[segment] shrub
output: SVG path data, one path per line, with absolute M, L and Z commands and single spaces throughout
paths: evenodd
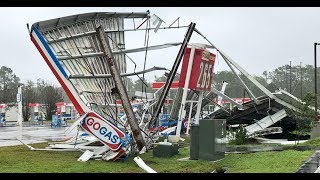
M 249 137 L 248 137 L 246 129 L 241 125 L 240 125 L 239 129 L 237 129 L 234 133 L 234 137 L 231 141 L 230 139 L 230 144 L 234 144 L 239 145 L 247 144 L 249 141 Z

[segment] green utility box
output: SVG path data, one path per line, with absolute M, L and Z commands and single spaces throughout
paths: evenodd
M 194 125 L 191 126 L 190 131 L 190 158 L 188 159 L 193 160 L 197 160 L 199 157 L 199 125 L 194 124 Z
M 211 161 L 213 161 L 221 159 L 225 157 L 226 145 L 225 147 L 226 139 L 226 120 L 224 119 L 211 119 L 209 120 L 200 120 L 199 123 L 199 159 Z
M 155 144 L 153 150 L 153 156 L 156 157 L 171 157 L 179 153 L 178 152 L 179 147 L 177 143 L 163 143 L 165 144 L 157 143 L 159 144 Z

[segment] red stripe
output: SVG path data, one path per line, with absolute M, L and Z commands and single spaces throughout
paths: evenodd
M 58 102 L 54 104 L 57 106 L 65 106 L 67 104 L 64 102 Z
M 158 89 L 162 87 L 166 82 L 153 82 L 152 85 L 153 90 L 154 89 Z M 179 86 L 179 81 L 173 81 L 170 87 L 170 89 L 177 89 Z
M 67 94 L 69 98 L 74 105 L 76 109 L 80 115 L 84 113 L 84 111 L 80 104 L 78 102 L 73 95 L 67 86 L 63 81 L 61 77 L 60 77 L 58 73 L 52 65 L 39 45 L 33 36 L 31 36 L 31 39 L 42 56 L 51 70 L 54 74 L 57 79 Z
M 122 154 L 124 154 L 125 151 L 121 148 L 117 153 L 118 153 L 115 157 L 110 160 L 114 161 L 119 158 Z

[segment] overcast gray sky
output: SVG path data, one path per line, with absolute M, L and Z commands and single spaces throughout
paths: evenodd
M 151 14 L 156 14 L 165 21 L 167 26 L 171 24 L 176 18 L 180 17 L 180 25 L 187 25 L 191 22 L 195 22 L 197 27 L 204 35 L 232 58 L 250 74 L 261 75 L 264 70 L 270 71 L 280 66 L 287 64 L 291 61 L 293 65 L 297 65 L 301 62 L 304 64 L 313 64 L 314 61 L 313 42 L 320 42 L 320 8 L 311 8 L 252 7 L 248 8 L 238 7 L 210 7 L 206 8 L 196 7 L 191 8 L 165 7 L 145 7 L 141 8 L 133 7 L 96 7 L 66 8 L 58 7 L 54 8 L 4 7 L 0 7 L 0 20 L 2 27 L 0 30 L 0 66 L 5 66 L 10 67 L 21 79 L 23 83 L 29 80 L 36 81 L 36 79 L 41 78 L 53 83 L 58 84 L 53 74 L 47 66 L 31 41 L 27 30 L 26 23 L 32 24 L 36 22 L 75 14 L 91 12 L 143 12 L 150 10 Z M 170 69 L 174 61 L 179 47 L 156 51 L 149 52 L 146 67 L 163 66 Z M 151 32 L 149 45 L 154 45 L 169 42 L 182 42 L 186 29 L 177 30 L 159 31 L 156 33 Z M 126 36 L 126 48 L 143 47 L 144 34 L 135 35 L 129 32 Z M 138 65 L 137 71 L 143 69 L 144 53 L 138 53 L 136 54 L 129 54 Z M 229 70 L 221 58 L 216 62 L 215 71 Z M 194 33 L 191 43 L 204 43 L 204 40 Z M 133 68 L 133 64 L 128 61 L 128 72 L 132 72 Z M 153 75 L 148 75 L 149 80 L 154 80 Z M 158 72 L 154 75 L 160 76 L 163 72 Z

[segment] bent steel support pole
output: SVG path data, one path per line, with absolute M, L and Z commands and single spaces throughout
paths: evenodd
M 218 95 L 217 100 L 217 104 L 221 106 L 222 104 L 222 102 L 221 102 L 223 98 L 222 95 L 222 94 L 224 95 L 225 90 L 227 84 L 229 84 L 225 81 L 223 81 L 223 85 L 222 86 L 221 91 L 219 91 L 217 90 L 213 87 L 212 88 L 213 93 L 215 89 L 216 91 L 221 94 L 219 94 L 215 93 Z M 215 106 L 213 112 L 217 111 L 217 110 L 221 108 L 219 106 Z
M 156 122 L 161 109 L 163 105 L 165 99 L 170 89 L 170 87 L 172 83 L 177 71 L 180 64 L 181 60 L 183 56 L 184 50 L 187 46 L 188 43 L 195 28 L 196 23 L 190 23 L 188 30 L 186 34 L 183 42 L 181 46 L 178 54 L 172 68 L 165 84 L 162 92 L 160 96 L 157 104 L 154 111 L 151 122 L 152 122 L 151 125 L 152 125 Z
M 276 97 L 267 89 L 262 85 L 254 78 L 248 73 L 240 66 L 228 56 L 222 51 L 219 49 L 204 36 L 201 32 L 196 29 L 195 28 L 195 32 L 197 32 L 200 36 L 204 37 L 204 38 L 211 46 L 206 47 L 208 48 L 212 48 L 216 49 L 219 53 L 225 57 L 224 60 L 229 62 L 230 63 L 235 67 L 244 75 L 252 82 L 263 92 L 268 96 L 271 98 L 272 98 Z
M 115 83 L 115 85 L 120 96 L 121 102 L 122 100 L 124 110 L 126 114 L 128 123 L 130 124 L 130 127 L 132 131 L 135 142 L 136 141 L 138 149 L 140 152 L 145 146 L 145 142 L 142 135 L 140 130 L 136 119 L 131 105 L 129 99 L 129 98 L 124 85 L 121 78 L 120 73 L 116 64 L 114 60 L 110 46 L 109 41 L 105 36 L 105 32 L 101 26 L 100 26 L 96 29 L 98 40 L 99 38 L 100 45 L 106 57 L 107 63 L 109 67 L 110 71 L 111 74 Z
M 219 53 L 225 57 L 224 60 L 227 61 L 237 68 L 240 72 L 244 75 L 256 86 L 264 93 L 269 97 L 279 103 L 287 107 L 296 111 L 300 111 L 299 110 L 290 104 L 278 98 L 274 95 L 267 89 L 261 84 L 253 77 L 248 73 L 240 66 L 228 56 L 209 41 L 201 32 L 196 29 L 195 30 L 196 34 L 197 33 L 205 39 L 211 46 L 207 46 L 207 48 L 211 48 L 216 49 Z

